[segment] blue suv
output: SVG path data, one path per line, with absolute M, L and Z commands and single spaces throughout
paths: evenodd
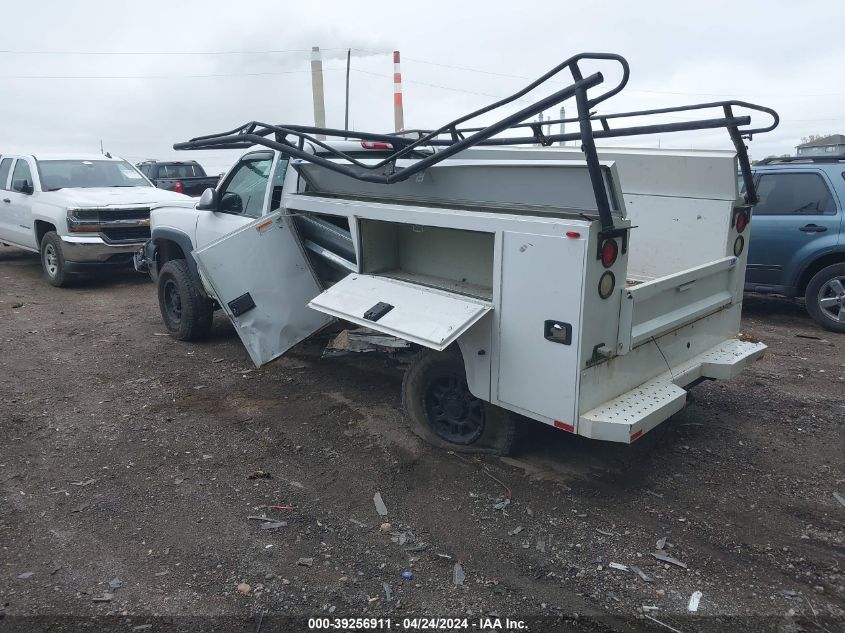
M 762 161 L 752 167 L 759 200 L 753 211 L 753 221 L 745 283 L 745 291 L 783 295 L 791 298 L 804 297 L 807 311 L 815 321 L 828 330 L 845 333 L 845 246 L 843 216 L 845 208 L 845 156 L 820 157 L 773 158 Z

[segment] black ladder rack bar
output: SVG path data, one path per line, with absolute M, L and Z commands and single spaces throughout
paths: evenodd
M 582 53 L 566 60 L 516 93 L 452 121 L 435 130 L 414 130 L 384 134 L 302 125 L 271 125 L 253 121 L 227 132 L 202 136 L 174 145 L 176 150 L 219 149 L 243 149 L 260 145 L 361 181 L 383 184 L 400 182 L 470 147 L 477 146 L 543 144 L 580 139 L 596 200 L 596 204 L 604 235 L 616 232 L 595 143 L 596 139 L 726 127 L 735 147 L 746 189 L 746 203 L 753 204 L 757 200 L 744 139 L 774 129 L 779 121 L 776 111 L 754 104 L 734 100 L 611 114 L 597 114 L 591 111 L 595 106 L 620 92 L 629 80 L 629 68 L 626 60 L 618 55 L 606 53 Z M 458 128 L 461 124 L 513 102 L 536 88 L 563 70 L 569 70 L 573 80 L 571 84 L 485 127 Z M 608 120 L 699 110 L 718 107 L 724 116 L 662 124 L 640 125 L 611 129 Z M 320 139 L 317 134 L 350 140 L 386 143 L 390 153 L 379 160 L 363 162 Z M 605 77 L 599 72 L 583 77 L 579 63 L 586 60 L 618 62 L 622 70 L 622 77 L 616 85 L 596 97 L 589 98 L 588 90 L 602 83 Z M 574 96 L 578 118 L 526 123 L 532 117 Z M 750 129 L 751 117 L 733 115 L 734 106 L 769 114 L 773 120 L 772 125 Z M 577 121 L 579 132 L 560 134 L 543 134 L 542 126 Z M 527 128 L 533 133 L 529 136 L 499 136 L 502 132 Z M 399 167 L 396 161 L 407 158 L 416 159 L 407 166 Z M 601 123 L 601 129 L 593 130 L 593 121 Z M 313 148 L 322 150 L 321 154 L 314 153 Z M 307 150 L 306 143 L 314 147 Z

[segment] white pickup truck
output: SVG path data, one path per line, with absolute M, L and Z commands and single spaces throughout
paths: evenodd
M 734 101 L 610 115 L 593 115 L 594 107 L 620 88 L 589 99 L 586 91 L 602 81 L 598 73 L 585 78 L 575 67 L 573 85 L 485 128 L 456 127 L 487 108 L 435 130 L 400 136 L 252 122 L 237 129 L 175 145 L 176 150 L 265 146 L 245 155 L 216 190 L 206 190 L 195 209 L 160 207 L 152 212 L 152 237 L 138 263 L 157 270 L 160 308 L 166 325 L 177 338 L 190 339 L 206 332 L 215 305 L 227 314 L 257 367 L 270 361 L 338 318 L 408 341 L 420 351 L 403 381 L 403 402 L 416 433 L 435 444 L 453 449 L 508 453 L 521 419 L 528 418 L 590 438 L 631 444 L 684 406 L 688 388 L 703 380 L 731 378 L 764 352 L 765 345 L 738 339 L 751 208 L 757 199 L 742 134 L 764 133 L 778 124 L 773 110 Z M 596 149 L 593 138 L 726 127 L 735 146 L 731 151 L 682 151 L 643 149 Z M 571 95 L 576 97 L 580 132 L 548 136 L 539 125 L 520 123 Z M 706 109 L 720 109 L 721 117 L 611 129 L 609 120 Z M 772 115 L 773 125 L 751 129 L 749 116 L 734 115 L 735 106 Z M 557 140 L 580 140 L 581 148 L 516 148 L 528 144 L 549 145 Z M 589 59 L 622 60 L 616 56 L 592 53 L 567 60 L 558 69 Z M 317 134 L 355 139 L 326 144 Z M 531 135 L 496 137 L 501 132 L 527 129 Z M 737 173 L 741 172 L 746 191 L 738 189 Z
M 0 243 L 39 253 L 46 278 L 53 286 L 66 286 L 73 275 L 111 267 L 131 267 L 133 254 L 149 237 L 149 215 L 152 204 L 190 199 L 184 195 L 155 188 L 134 166 L 122 159 L 100 155 L 5 155 L 0 158 Z

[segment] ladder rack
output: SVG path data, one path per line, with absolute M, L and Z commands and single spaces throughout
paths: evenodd
M 549 145 L 559 141 L 579 140 L 584 154 L 604 235 L 608 237 L 626 231 L 615 227 L 597 153 L 595 139 L 718 128 L 726 128 L 736 151 L 745 187 L 746 204 L 753 205 L 758 200 L 744 139 L 751 139 L 752 135 L 773 130 L 779 123 L 778 114 L 772 109 L 743 101 L 731 100 L 611 114 L 595 114 L 594 108 L 619 92 L 627 85 L 630 74 L 628 62 L 621 55 L 606 53 L 581 53 L 564 61 L 514 94 L 456 119 L 434 130 L 414 130 L 384 134 L 323 127 L 292 125 L 273 125 L 252 121 L 230 131 L 197 137 L 173 146 L 177 150 L 222 149 L 244 149 L 260 145 L 361 181 L 384 184 L 399 183 L 468 148 L 481 145 Z M 520 99 L 564 70 L 568 70 L 572 78 L 572 83 L 489 125 L 482 127 L 458 127 L 469 121 Z M 707 109 L 720 109 L 721 116 L 668 123 L 611 128 L 609 121 L 630 118 Z M 316 135 L 384 144 L 390 154 L 375 162 L 363 162 L 320 139 Z M 600 71 L 584 76 L 580 62 L 615 62 L 621 67 L 621 78 L 615 86 L 596 96 L 590 97 L 588 91 L 603 83 L 605 78 Z M 536 115 L 573 97 L 578 117 L 541 122 L 525 122 Z M 751 116 L 734 114 L 734 108 L 742 108 L 771 115 L 772 123 L 767 126 L 751 128 Z M 544 134 L 541 126 L 576 121 L 579 126 L 579 132 L 560 134 Z M 531 133 L 523 136 L 500 136 L 506 130 L 527 130 Z M 406 167 L 397 167 L 397 161 L 404 158 L 418 158 Z M 319 155 L 305 148 L 306 142 L 321 150 Z M 430 153 L 419 159 L 419 149 L 429 149 Z M 593 129 L 593 122 L 599 122 L 601 129 Z

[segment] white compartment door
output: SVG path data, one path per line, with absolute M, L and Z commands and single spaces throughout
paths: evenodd
M 574 430 L 579 377 L 578 366 L 581 326 L 581 314 L 585 240 L 509 232 L 503 232 L 502 256 L 501 307 L 499 323 L 498 378 L 498 400 L 527 411 L 559 421 Z
M 352 273 L 312 300 L 308 305 L 314 309 L 339 318 L 440 351 L 444 349 L 492 309 L 492 303 L 412 283 L 377 276 Z
M 320 292 L 321 288 L 291 227 L 290 219 L 277 212 L 261 218 L 193 252 L 201 274 L 223 310 L 229 317 L 255 365 L 260 366 L 279 356 L 299 342 L 332 321 L 331 317 L 306 307 L 307 301 Z

